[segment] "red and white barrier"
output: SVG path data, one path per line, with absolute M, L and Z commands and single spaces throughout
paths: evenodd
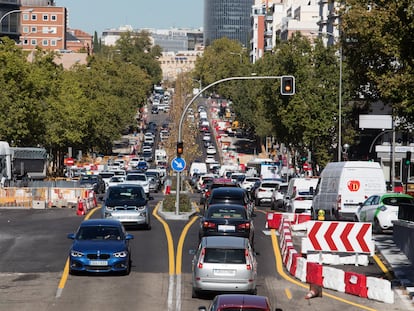
M 292 226 L 288 218 L 276 216 L 269 216 L 270 212 L 267 216 L 267 223 L 270 228 L 278 224 L 278 228 L 282 260 L 289 273 L 301 281 L 312 285 L 319 286 L 341 292 L 388 303 L 394 303 L 394 293 L 391 288 L 391 282 L 387 280 L 371 277 L 366 277 L 365 275 L 345 271 L 313 262 L 301 256 L 295 249 L 292 240 L 291 228 Z M 317 254 L 319 256 L 326 254 Z

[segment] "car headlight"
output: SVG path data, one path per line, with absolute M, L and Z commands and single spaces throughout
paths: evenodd
M 108 211 L 113 211 L 115 208 L 112 206 L 105 206 L 105 209 Z
M 82 252 L 74 250 L 71 250 L 71 256 L 74 257 L 81 257 L 85 255 L 82 253 Z
M 113 256 L 119 258 L 124 258 L 128 256 L 128 251 L 119 251 L 121 252 L 117 252 L 113 253 Z
M 146 206 L 138 206 L 137 205 L 136 210 L 142 212 L 146 210 Z

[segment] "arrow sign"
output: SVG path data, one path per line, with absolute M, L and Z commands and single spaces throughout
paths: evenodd
M 173 159 L 171 163 L 171 166 L 174 171 L 180 172 L 184 170 L 186 166 L 186 163 L 184 159 L 182 158 L 177 157 Z
M 302 253 L 306 253 L 310 251 L 337 252 L 356 253 L 368 253 L 373 256 L 375 248 L 372 238 L 372 223 L 352 222 L 314 221 L 309 221 L 307 224 L 307 237 L 302 239 Z

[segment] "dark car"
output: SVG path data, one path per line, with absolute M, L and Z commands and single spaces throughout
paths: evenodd
M 197 309 L 200 311 L 231 311 L 235 310 L 264 311 L 273 311 L 268 298 L 269 297 L 256 295 L 234 294 L 222 294 L 216 296 L 208 309 L 204 306 L 201 306 Z
M 149 167 L 148 168 L 148 163 L 145 161 L 139 161 L 136 167 L 136 170 L 139 172 L 145 172 Z
M 151 114 L 158 114 L 159 112 L 159 110 L 157 106 L 153 106 L 151 110 Z
M 238 187 L 238 184 L 234 182 L 230 179 L 224 178 L 216 178 L 206 185 L 208 186 L 204 190 L 203 188 L 202 194 L 200 198 L 200 204 L 205 204 L 211 193 L 211 191 L 217 188 L 224 187 Z
M 207 201 L 206 206 L 207 211 L 210 205 L 222 203 L 223 204 L 235 204 L 244 206 L 249 215 L 253 215 L 254 205 L 250 198 L 248 191 L 242 188 L 238 187 L 221 187 L 213 190 L 210 196 Z
M 199 240 L 204 236 L 236 236 L 248 238 L 253 246 L 254 232 L 253 221 L 252 221 L 243 205 L 227 204 L 214 204 L 210 205 L 204 216 L 200 220 Z
M 90 219 L 82 222 L 76 233 L 68 234 L 68 238 L 73 240 L 69 255 L 69 273 L 72 274 L 82 272 L 117 272 L 129 274 L 131 267 L 131 253 L 128 240 L 133 239 L 132 235 L 128 234 L 122 224 L 118 220 L 98 219 Z
M 80 177 L 79 182 L 80 187 L 85 188 L 89 188 L 93 190 L 96 194 L 101 194 L 105 193 L 106 189 L 106 185 L 104 180 L 103 180 L 102 176 L 98 175 L 91 175 L 85 174 Z

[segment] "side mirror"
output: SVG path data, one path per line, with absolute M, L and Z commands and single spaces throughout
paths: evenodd
M 73 239 L 71 240 L 75 239 L 75 234 L 73 233 L 71 233 L 67 235 L 68 240 L 69 239 Z

